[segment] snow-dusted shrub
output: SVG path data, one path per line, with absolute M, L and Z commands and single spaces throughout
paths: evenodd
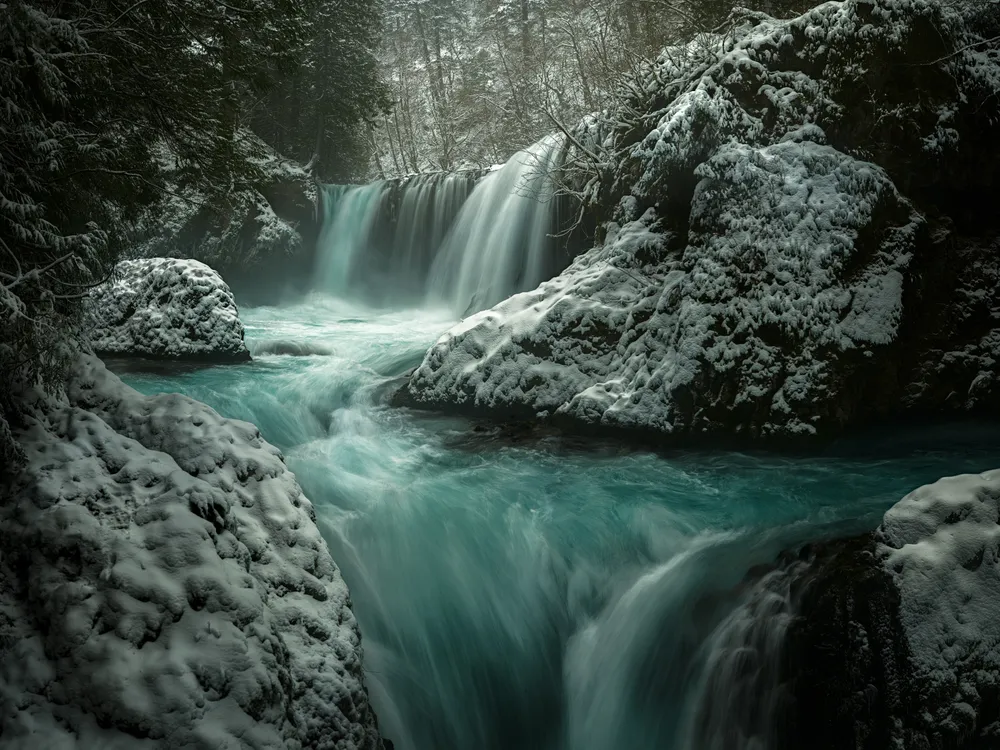
M 113 280 L 92 290 L 86 310 L 86 319 L 90 345 L 100 354 L 214 361 L 239 361 L 251 358 L 244 343 L 244 331 L 232 293 L 227 285 L 215 271 L 199 261 L 155 258 L 119 262 Z
M 93 193 L 81 192 L 72 177 L 74 170 L 98 172 L 115 158 L 108 138 L 72 118 L 58 116 L 73 98 L 72 80 L 79 83 L 93 72 L 90 67 L 90 45 L 73 22 L 20 2 L 4 3 L 0 29 L 0 105 L 0 241 L 0 475 L 21 460 L 21 451 L 11 439 L 10 422 L 19 416 L 15 395 L 24 386 L 40 383 L 51 389 L 58 388 L 75 350 L 81 289 L 101 278 L 114 261 L 115 250 L 105 226 L 96 223 L 109 218 L 109 206 Z
M 68 385 L 68 398 L 56 399 L 36 392 L 25 397 L 28 415 L 16 433 L 28 461 L 13 479 L 0 512 L 0 732 L 4 746 L 46 748 L 235 747 L 346 750 L 378 750 L 382 745 L 363 681 L 360 636 L 346 586 L 315 524 L 314 512 L 277 450 L 264 441 L 253 424 L 223 419 L 207 406 L 177 394 L 147 398 L 125 386 L 93 356 L 80 360 Z

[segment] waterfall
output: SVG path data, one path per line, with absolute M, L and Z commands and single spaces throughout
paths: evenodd
M 705 665 L 693 692 L 693 710 L 682 732 L 682 750 L 769 750 L 780 746 L 778 726 L 786 719 L 793 702 L 790 686 L 785 683 L 782 668 L 782 659 L 787 631 L 795 616 L 791 592 L 793 581 L 809 567 L 800 561 L 788 567 L 779 567 L 747 586 L 742 600 L 711 633 L 700 648 Z
M 557 212 L 550 172 L 558 166 L 564 152 L 562 137 L 551 136 L 512 157 L 506 164 L 480 178 L 478 173 L 436 173 L 357 186 L 325 185 L 322 191 L 323 224 L 318 247 L 317 287 L 336 297 L 356 299 L 381 306 L 422 303 L 432 307 L 446 307 L 458 316 L 484 309 L 519 291 L 530 290 L 562 269 L 552 236 Z
M 755 538 L 743 532 L 720 532 L 697 537 L 683 550 L 639 576 L 619 595 L 602 608 L 598 616 L 572 636 L 565 651 L 567 747 L 589 750 L 617 750 L 624 747 L 671 748 L 678 750 L 778 750 L 776 729 L 789 700 L 782 678 L 781 659 L 785 633 L 794 616 L 789 588 L 799 568 L 773 570 L 758 578 L 743 574 L 771 556 L 782 536 Z
M 318 288 L 338 298 L 357 299 L 378 305 L 421 300 L 425 294 L 426 278 L 435 255 L 463 204 L 474 188 L 476 173 L 433 173 L 377 182 L 366 185 L 323 185 L 322 190 L 323 224 L 319 240 L 316 284 Z
M 369 243 L 385 186 L 383 181 L 363 186 L 325 185 L 322 190 L 322 205 L 324 220 L 318 242 L 318 286 L 336 297 L 350 296 L 350 285 L 355 264 Z
M 469 195 L 473 184 L 466 175 L 447 174 L 442 175 L 421 175 L 413 178 L 402 187 L 403 193 L 393 240 L 392 266 L 402 278 L 419 279 L 422 287 L 436 252 L 443 242 L 456 217 Z
M 547 278 L 545 256 L 551 245 L 554 188 L 549 176 L 562 154 L 563 138 L 551 136 L 514 155 L 500 170 L 491 173 L 482 180 L 463 207 L 432 268 L 428 295 L 429 301 L 445 303 L 459 315 L 488 308 L 517 292 L 532 289 Z

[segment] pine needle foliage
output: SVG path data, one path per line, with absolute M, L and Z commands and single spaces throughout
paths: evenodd
M 277 76 L 290 69 L 299 58 L 306 37 L 311 0 L 0 0 L 0 375 L 0 475 L 18 464 L 21 457 L 10 428 L 19 418 L 19 394 L 32 387 L 59 389 L 68 364 L 81 348 L 80 309 L 88 288 L 107 279 L 127 244 L 131 225 L 167 189 L 156 158 L 166 147 L 176 158 L 177 166 L 208 200 L 225 202 L 235 189 L 254 180 L 255 161 L 235 143 L 242 101 L 267 91 Z

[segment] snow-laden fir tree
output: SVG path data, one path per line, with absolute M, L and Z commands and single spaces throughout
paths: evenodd
M 89 288 L 107 278 L 129 240 L 129 229 L 144 210 L 165 192 L 194 185 L 201 199 L 223 210 L 240 187 L 253 181 L 257 167 L 253 146 L 237 136 L 249 100 L 264 94 L 301 59 L 312 31 L 313 16 L 322 5 L 330 15 L 326 38 L 350 47 L 353 28 L 336 25 L 334 6 L 313 0 L 242 0 L 225 4 L 210 0 L 159 0 L 153 4 L 123 0 L 8 0 L 0 3 L 0 243 L 0 467 L 7 469 L 18 461 L 18 450 L 10 438 L 9 421 L 18 419 L 18 393 L 29 386 L 59 387 L 67 364 L 79 349 L 78 325 L 81 301 Z M 161 173 L 163 151 L 172 154 L 171 188 Z M 363 110 L 360 95 L 353 113 Z

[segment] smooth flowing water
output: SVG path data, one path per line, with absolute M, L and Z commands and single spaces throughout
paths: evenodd
M 871 529 L 885 509 L 915 486 L 945 475 L 993 468 L 997 434 L 962 430 L 925 435 L 896 433 L 822 457 L 796 458 L 726 452 L 676 453 L 666 457 L 602 446 L 580 451 L 556 443 L 510 444 L 474 433 L 465 421 L 415 414 L 381 405 L 388 385 L 414 365 L 450 323 L 448 314 L 429 311 L 378 312 L 318 297 L 295 307 L 242 310 L 254 362 L 243 365 L 161 373 L 127 373 L 124 379 L 143 392 L 180 391 L 207 402 L 224 415 L 253 421 L 283 452 L 318 513 L 319 524 L 349 585 L 363 634 L 368 681 L 384 734 L 401 750 L 733 750 L 767 747 L 766 732 L 733 740 L 725 725 L 751 699 L 766 708 L 766 674 L 739 686 L 727 664 L 728 650 L 760 642 L 763 662 L 780 633 L 783 611 L 780 592 L 754 604 L 740 583 L 751 566 L 773 560 L 779 550 L 801 541 Z
M 502 168 L 484 177 L 465 203 L 432 266 L 427 299 L 432 303 L 444 302 L 459 315 L 489 308 L 516 293 L 533 289 L 552 275 L 546 259 L 551 243 L 549 235 L 553 230 L 555 189 L 550 176 L 562 160 L 564 141 L 562 137 L 551 136 L 514 155 Z
M 393 307 L 414 303 L 445 307 L 458 316 L 485 309 L 518 292 L 532 289 L 568 264 L 568 258 L 554 251 L 558 203 L 553 175 L 563 159 L 566 144 L 562 136 L 550 136 L 511 157 L 506 164 L 483 175 L 468 173 L 437 173 L 362 185 L 325 185 L 322 190 L 323 224 L 318 244 L 316 287 L 336 297 Z

